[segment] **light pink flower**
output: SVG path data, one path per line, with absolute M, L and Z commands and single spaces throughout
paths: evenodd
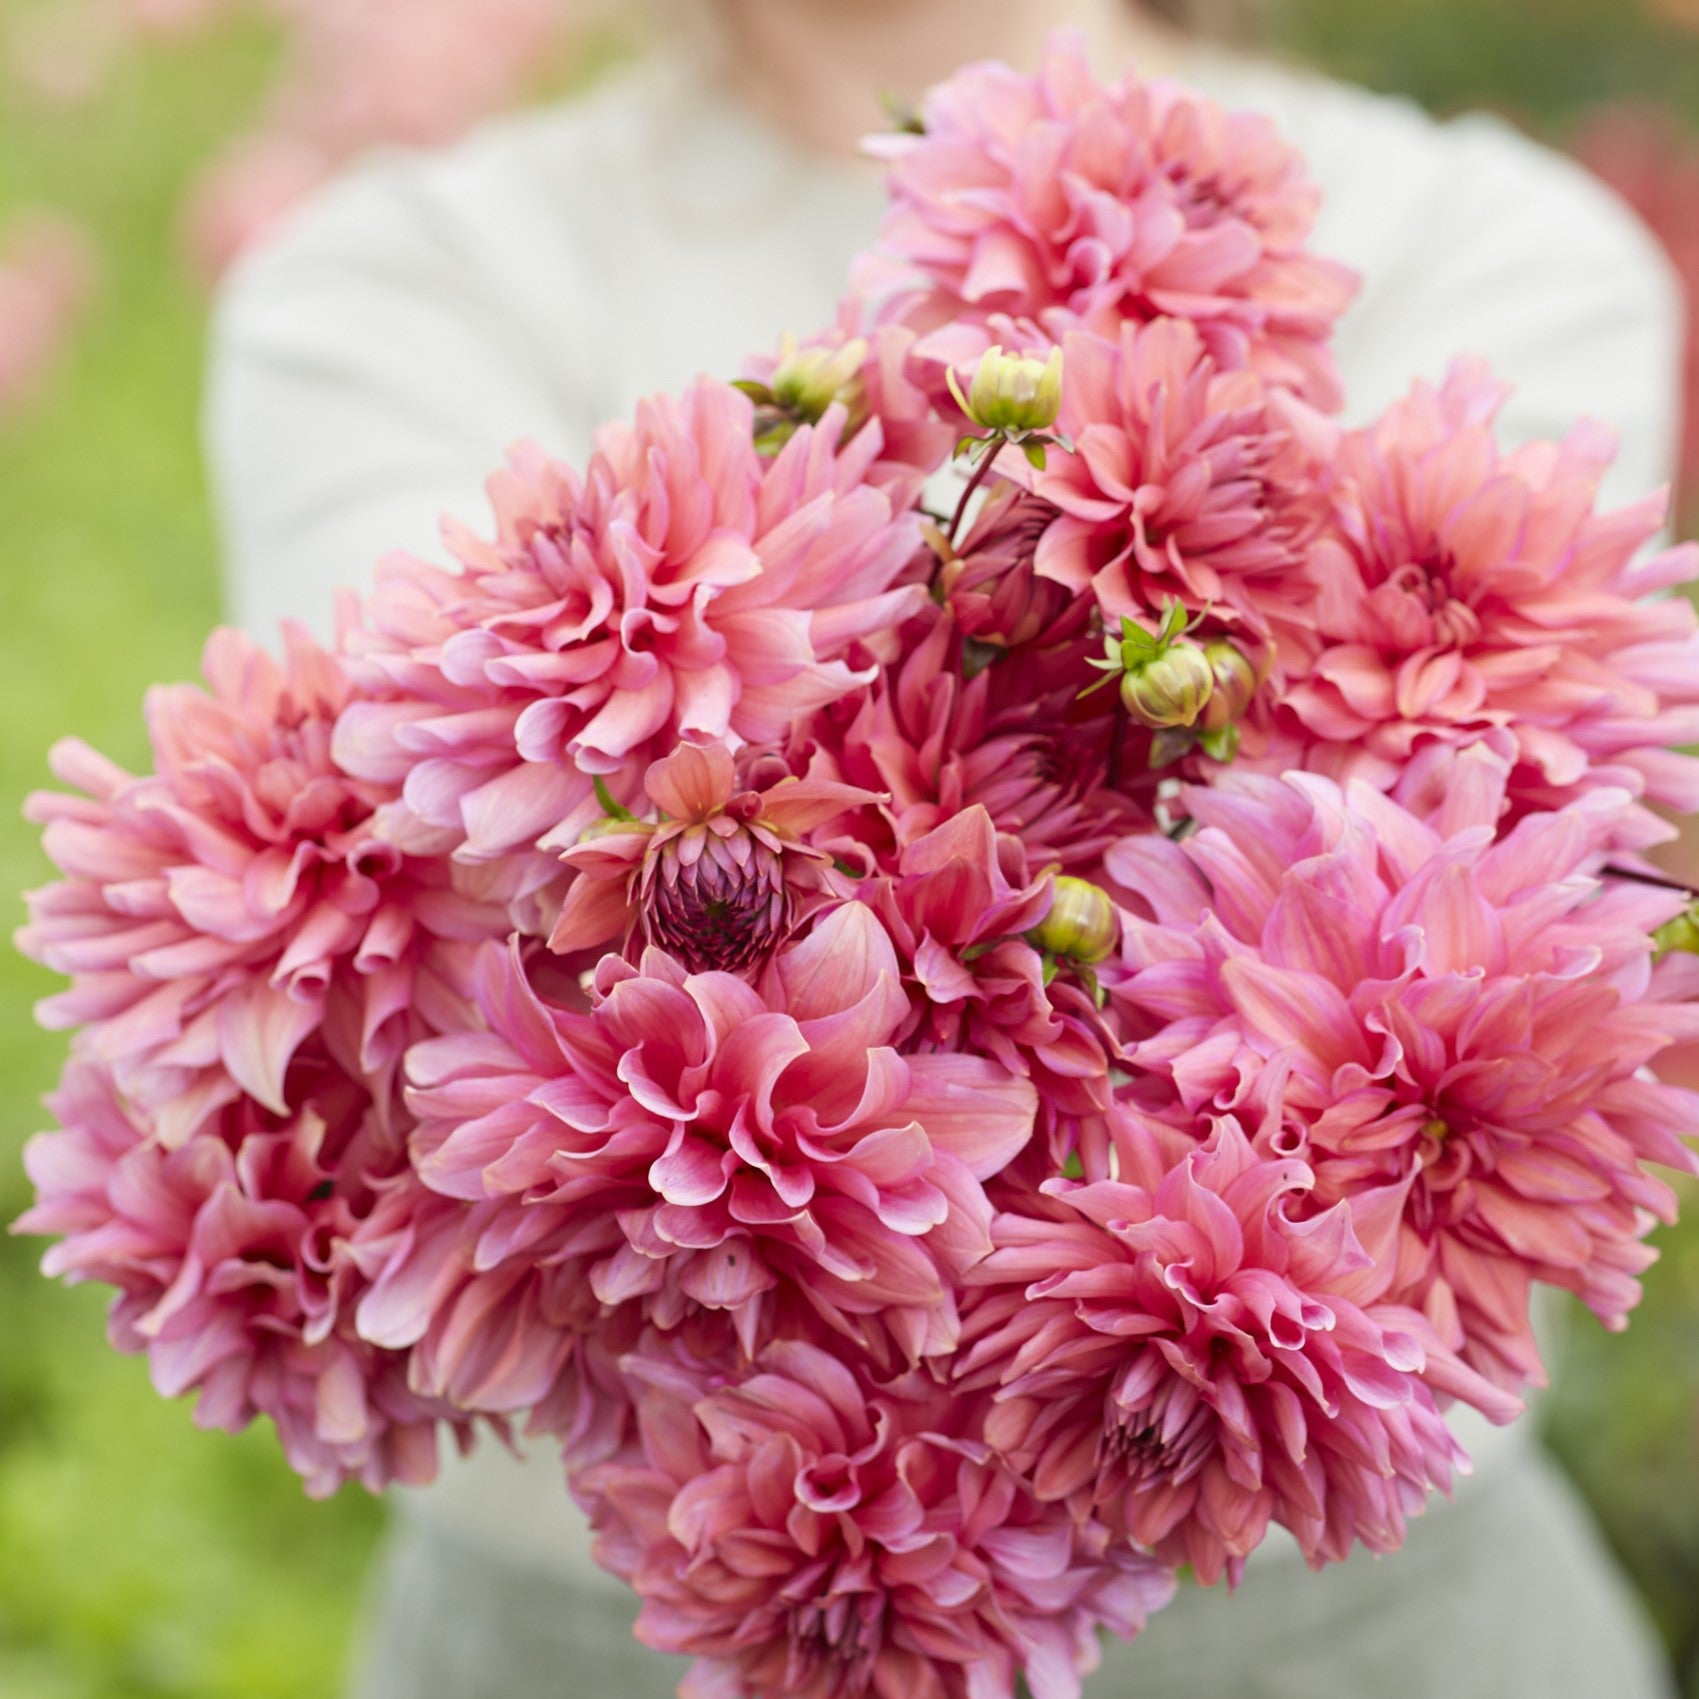
M 1303 568 L 1305 549 L 1324 516 L 1317 483 L 1337 433 L 1310 410 L 1248 371 L 1221 371 L 1209 357 L 1197 327 L 1182 320 L 1162 320 L 1142 328 L 1123 326 L 1118 345 L 1079 335 L 1066 338 L 1061 430 L 1075 443 L 1076 453 L 1051 453 L 1045 470 L 1030 475 L 1034 491 L 1062 511 L 1037 544 L 1035 570 L 1078 594 L 1091 593 L 1111 630 L 1127 615 L 1153 627 L 1169 602 L 1178 601 L 1193 615 L 1211 614 L 1257 639 L 1278 638 L 1310 620 L 1316 588 Z
M 1396 1230 L 1397 1200 L 1371 1189 L 1299 1222 L 1297 1204 L 1315 1183 L 1302 1160 L 1257 1154 L 1232 1117 L 1170 1164 L 1163 1137 L 1131 1117 L 1117 1139 L 1118 1178 L 1085 1185 L 1053 1180 L 1026 1213 L 1000 1213 L 993 1229 L 998 1248 L 969 1278 L 988 1287 L 990 1300 L 970 1312 L 963 1369 L 982 1381 L 989 1369 L 1003 1385 L 985 1433 L 1049 1502 L 1076 1501 L 1167 1563 L 1190 1563 L 1206 1585 L 1226 1574 L 1234 1581 L 1274 1520 L 1290 1528 L 1311 1564 L 1343 1560 L 1357 1541 L 1379 1552 L 1401 1545 L 1406 1521 L 1464 1460 L 1423 1378 L 1473 1394 L 1502 1421 L 1520 1409 L 1447 1359 L 1421 1315 L 1381 1303 L 1394 1271 L 1358 1242 L 1365 1230 L 1389 1239 Z
M 896 582 L 918 548 L 917 522 L 865 481 L 882 439 L 871 423 L 841 449 L 842 413 L 799 431 L 775 460 L 762 460 L 751 443 L 751 403 L 732 388 L 703 379 L 682 398 L 645 402 L 634 425 L 605 428 L 584 476 L 527 448 L 491 484 L 499 531 L 489 543 L 451 526 L 448 543 L 465 570 L 458 576 L 403 557 L 386 562 L 354 648 L 358 675 L 387 700 L 355 704 L 338 730 L 337 755 L 356 774 L 402 785 L 419 843 L 474 863 L 569 848 L 600 815 L 590 775 L 605 774 L 629 801 L 645 766 L 681 741 L 777 741 L 793 719 L 844 694 L 872 675 L 844 657 L 906 615 L 924 592 Z M 533 885 L 556 871 L 546 855 L 526 880 Z
M 949 325 L 953 360 L 961 353 L 961 333 L 999 315 L 1038 321 L 1054 341 L 1081 327 L 1115 340 L 1120 322 L 1170 317 L 1194 319 L 1220 367 L 1251 368 L 1329 408 L 1339 404 L 1339 385 L 1326 342 L 1355 289 L 1352 274 L 1306 250 L 1318 198 L 1298 156 L 1260 115 L 1230 114 L 1178 84 L 1126 78 L 1108 89 L 1093 81 L 1081 36 L 1064 31 L 1053 38 L 1038 76 L 1029 78 L 993 62 L 971 66 L 931 91 L 920 108 L 924 133 L 881 136 L 869 146 L 891 163 L 890 208 L 876 249 L 856 281 L 862 295 L 897 294 L 890 312 L 921 332 Z
M 225 1109 L 184 1145 L 168 1148 L 123 1100 L 106 1068 L 74 1059 L 50 1105 L 65 1129 L 33 1139 L 24 1156 L 38 1199 L 15 1230 L 60 1237 L 43 1261 L 46 1274 L 116 1286 L 109 1336 L 118 1350 L 147 1354 L 155 1387 L 165 1397 L 196 1392 L 199 1424 L 236 1431 L 261 1414 L 273 1419 L 288 1460 L 317 1497 L 356 1477 L 374 1491 L 394 1480 L 417 1485 L 435 1476 L 439 1422 L 470 1443 L 468 1417 L 409 1388 L 406 1355 L 378 1349 L 357 1336 L 353 1317 L 364 1285 L 348 1247 L 375 1192 L 401 1159 L 398 1144 L 379 1127 L 364 1090 L 319 1059 L 314 1064 L 327 1074 L 310 1094 L 315 1107 L 291 1117 L 271 1117 L 248 1099 Z
M 287 1080 L 297 1049 L 318 1032 L 345 1072 L 371 1080 L 382 1110 L 403 1048 L 424 1032 L 457 1030 L 473 1018 L 465 1000 L 474 945 L 507 932 L 504 910 L 458 890 L 446 863 L 405 855 L 378 831 L 374 818 L 387 793 L 346 777 L 330 756 L 331 729 L 352 692 L 336 660 L 293 628 L 281 663 L 233 630 L 215 633 L 205 652 L 206 689 L 167 686 L 150 693 L 147 710 L 155 771 L 135 778 L 76 741 L 61 743 L 52 756 L 56 774 L 82 794 L 36 794 L 27 807 L 64 879 L 30 895 L 31 922 L 18 934 L 19 949 L 73 981 L 38 1010 L 49 1028 L 83 1027 L 86 1053 L 103 1062 L 167 1145 L 182 1144 L 202 1121 L 244 1094 L 280 1117 L 304 1107 Z
M 632 1583 L 644 1602 L 636 1633 L 647 1645 L 698 1659 L 679 1691 L 689 1699 L 897 1699 L 984 1699 L 1011 1693 L 1021 1672 L 1034 1699 L 1078 1699 L 1081 1677 L 1097 1665 L 1100 1626 L 1129 1639 L 1173 1593 L 1172 1576 L 1148 1559 L 1110 1541 L 1102 1525 L 1045 1505 L 971 1437 L 956 1437 L 965 1401 L 902 1395 L 861 1378 L 849 1364 L 811 1342 L 772 1345 L 748 1371 L 728 1381 L 657 1345 L 626 1361 L 638 1387 L 639 1445 L 573 1482 L 595 1518 L 599 1560 Z
M 758 969 L 795 928 L 810 907 L 847 893 L 847 883 L 834 875 L 830 853 L 809 846 L 807 835 L 839 814 L 880 801 L 878 795 L 828 780 L 795 777 L 776 759 L 747 764 L 741 779 L 732 752 L 717 743 L 702 747 L 683 745 L 648 769 L 644 783 L 649 800 L 660 813 L 659 822 L 613 822 L 562 857 L 578 873 L 549 941 L 551 950 L 567 954 L 622 937 L 629 946 L 639 939 L 668 951 L 691 971 Z
M 1446 1344 L 1501 1384 L 1514 1387 L 1541 1373 L 1527 1312 L 1531 1280 L 1569 1287 L 1614 1328 L 1640 1294 L 1635 1277 L 1656 1255 L 1641 1242 L 1656 1218 L 1672 1218 L 1675 1197 L 1647 1164 L 1699 1170 L 1682 1137 L 1699 1130 L 1699 1098 L 1653 1080 L 1643 1069 L 1665 1046 L 1699 1031 L 1699 1009 L 1668 996 L 1652 966 L 1651 931 L 1681 909 L 1682 895 L 1600 875 L 1601 858 L 1629 801 L 1622 792 L 1595 791 L 1559 813 L 1529 816 L 1495 842 L 1506 772 L 1482 766 L 1455 789 L 1452 813 L 1431 827 L 1364 784 L 1344 795 L 1326 779 L 1241 777 L 1185 798 L 1199 829 L 1179 844 L 1157 837 L 1127 840 L 1108 853 L 1109 868 L 1137 905 L 1123 921 L 1124 980 L 1111 989 L 1136 1037 L 1134 1064 L 1169 1080 L 1187 1110 L 1229 1109 L 1265 1069 L 1281 1069 L 1283 1107 L 1324 1203 L 1389 1186 L 1407 1188 L 1391 1299 L 1422 1305 Z
M 954 1335 L 953 1277 L 987 1248 L 983 1181 L 1007 1164 L 1031 1136 L 1034 1088 L 988 1058 L 960 1055 L 901 1056 L 892 1046 L 910 1011 L 890 943 L 866 906 L 847 904 L 772 959 L 757 988 L 723 971 L 690 975 L 672 958 L 652 948 L 637 969 L 611 956 L 597 970 L 594 1007 L 585 1015 L 542 1002 L 516 958 L 491 949 L 480 964 L 479 1003 L 491 1029 L 420 1044 L 409 1056 L 417 1165 L 428 1186 L 465 1199 L 513 1198 L 541 1212 L 536 1232 L 616 1218 L 625 1243 L 590 1268 L 591 1288 L 609 1306 L 640 1298 L 663 1327 L 702 1307 L 729 1311 L 751 1349 L 776 1302 L 796 1293 L 844 1332 L 863 1338 L 876 1317 L 908 1357 L 950 1349 Z
M 1699 809 L 1699 763 L 1673 748 L 1699 739 L 1699 626 L 1685 597 L 1648 598 L 1699 577 L 1699 548 L 1690 546 L 1639 559 L 1664 522 L 1667 503 L 1659 496 L 1610 515 L 1594 512 L 1599 479 L 1612 455 L 1612 438 L 1599 427 L 1580 426 L 1562 441 L 1499 452 L 1491 423 L 1507 392 L 1478 364 L 1462 363 L 1438 391 L 1422 384 L 1370 428 L 1345 436 L 1337 458 L 1333 522 L 1311 551 L 1319 592 L 1312 637 L 1286 653 L 1287 705 L 1310 745 L 1305 765 L 1389 786 L 1405 762 L 1429 740 L 1468 745 L 1495 727 L 1512 733 L 1520 754 L 1510 793 L 1518 809 L 1556 807 L 1583 786 L 1621 786 L 1650 801 L 1683 810 Z

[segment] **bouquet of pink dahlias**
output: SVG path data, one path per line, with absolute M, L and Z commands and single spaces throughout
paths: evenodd
M 1063 37 L 1036 78 L 970 67 L 889 140 L 890 220 L 833 328 L 605 428 L 583 470 L 527 446 L 492 481 L 494 535 L 448 527 L 449 566 L 392 556 L 329 652 L 291 631 L 282 663 L 229 632 L 209 645 L 206 684 L 151 700 L 154 771 L 132 777 L 76 743 L 54 757 L 70 791 L 31 803 L 63 880 L 36 894 L 21 947 L 71 980 L 42 1018 L 78 1030 L 51 1132 L 28 1149 L 49 1271 L 115 1285 L 112 1337 L 218 1426 L 270 1415 L 311 1490 L 429 1477 L 438 1441 L 521 1423 L 554 1441 L 607 1565 L 641 1595 L 640 1638 L 699 1660 L 685 1690 L 704 1699 L 1074 1699 L 1105 1629 L 1131 1636 L 1187 1569 L 1229 1587 L 1276 1523 L 1316 1566 L 1400 1545 L 1408 1519 L 1468 1465 L 1445 1419 L 1459 1402 L 1506 1423 L 1542 1370 L 1528 1311 L 1535 1283 L 1564 1287 L 1620 1328 L 1674 1196 L 1656 1168 L 1693 1169 L 1699 1100 L 1649 1071 L 1665 1047 L 1699 1038 L 1699 911 L 1642 858 L 1699 799 L 1699 665 L 1691 548 L 1647 554 L 1663 504 L 1599 514 L 1602 432 L 1501 452 L 1491 430 L 1502 390 L 1468 363 L 1357 432 L 1338 427 L 1329 335 L 1353 280 L 1306 248 L 1316 195 L 1270 126 L 1163 83 L 1099 87 Z

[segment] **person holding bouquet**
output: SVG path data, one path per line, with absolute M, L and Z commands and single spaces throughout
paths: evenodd
M 324 197 L 230 281 L 219 315 L 206 429 L 237 620 L 258 633 L 287 616 L 329 631 L 335 590 L 364 583 L 391 550 L 436 557 L 439 516 L 479 524 L 485 475 L 520 438 L 582 464 L 595 426 L 706 370 L 733 376 L 749 351 L 831 322 L 850 260 L 880 229 L 881 185 L 854 145 L 881 124 L 879 90 L 913 93 L 984 55 L 1033 71 L 1054 27 L 1078 25 L 1097 76 L 1110 81 L 1128 65 L 1186 83 L 1223 107 L 1271 117 L 1323 192 L 1313 251 L 1362 274 L 1356 301 L 1342 271 L 1313 270 L 1303 283 L 1327 320 L 1352 422 L 1378 413 L 1466 349 L 1515 387 L 1496 425 L 1506 444 L 1558 437 L 1582 414 L 1621 435 L 1606 489 L 1634 495 L 1664 479 L 1674 449 L 1679 302 L 1655 248 L 1621 208 L 1580 174 L 1485 118 L 1438 125 L 1407 106 L 1333 84 L 1212 39 L 1209 7 L 1053 0 L 681 0 L 663 14 L 668 48 L 574 104 L 493 127 L 443 157 L 376 159 Z M 1449 1695 L 1461 1699 L 1638 1699 L 1668 1690 L 1647 1631 L 1574 1496 L 1520 1427 L 1496 1429 L 1464 1412 L 1453 1419 L 1477 1472 L 1412 1523 L 1404 1556 L 1380 1562 L 1365 1552 L 1311 1575 L 1295 1543 L 1275 1538 L 1246 1565 L 1237 1593 L 1193 1586 L 1129 1648 L 1111 1643 L 1088 1694 Z M 357 1691 L 363 1699 L 671 1693 L 686 1665 L 633 1642 L 626 1594 L 592 1565 L 588 1534 L 547 1447 L 520 1461 L 489 1445 L 401 1503 Z M 1339 400 L 1334 373 L 1296 346 L 1272 353 L 1321 412 Z M 1054 449 L 1045 487 L 1067 512 L 1069 476 Z

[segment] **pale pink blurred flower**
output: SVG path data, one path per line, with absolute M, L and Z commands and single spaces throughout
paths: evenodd
M 976 1382 L 1001 1382 L 985 1434 L 1048 1502 L 1074 1502 L 1170 1564 L 1190 1563 L 1203 1584 L 1236 1579 L 1273 1520 L 1289 1528 L 1312 1565 L 1344 1560 L 1356 1542 L 1383 1553 L 1402 1544 L 1406 1520 L 1465 1463 L 1424 1379 L 1473 1394 L 1501 1421 L 1521 1408 L 1449 1360 L 1420 1314 L 1382 1303 L 1394 1271 L 1359 1243 L 1362 1232 L 1395 1233 L 1398 1202 L 1370 1189 L 1300 1222 L 1295 1217 L 1315 1178 L 1302 1160 L 1256 1153 L 1230 1116 L 1176 1161 L 1131 1117 L 1117 1135 L 1118 1177 L 1093 1184 L 1050 1181 L 1024 1211 L 999 1213 L 993 1229 L 998 1249 L 968 1277 L 988 1298 L 969 1312 L 962 1370 Z
M 1310 618 L 1315 593 L 1303 556 L 1326 511 L 1316 486 L 1338 435 L 1318 414 L 1248 371 L 1221 371 L 1209 357 L 1197 326 L 1183 320 L 1162 320 L 1143 327 L 1123 326 L 1118 345 L 1075 334 L 1064 340 L 1064 389 L 1059 425 L 1077 452 L 1050 455 L 1044 470 L 1028 474 L 1035 492 L 1062 512 L 1036 546 L 1036 572 L 1078 593 L 1091 593 L 1111 630 L 1127 615 L 1154 627 L 1168 603 L 1176 600 L 1195 616 L 1210 613 L 1258 639 L 1281 636 Z
M 15 9 L 0 25 L 7 66 L 21 86 L 42 100 L 64 106 L 80 106 L 97 96 L 108 84 L 127 47 L 130 33 L 121 0 L 61 0 L 55 5 Z
M 270 1116 L 249 1099 L 227 1107 L 180 1147 L 169 1147 L 121 1096 L 106 1068 L 74 1058 L 50 1104 L 65 1129 L 30 1141 L 24 1160 L 38 1198 L 14 1230 L 61 1238 L 43 1259 L 44 1272 L 74 1282 L 97 1280 L 117 1287 L 109 1333 L 118 1350 L 147 1354 L 155 1387 L 165 1397 L 197 1393 L 196 1420 L 203 1426 L 239 1431 L 260 1414 L 272 1418 L 288 1461 L 318 1497 L 355 1478 L 375 1491 L 394 1481 L 421 1485 L 436 1474 L 439 1423 L 470 1444 L 468 1417 L 409 1388 L 406 1355 L 377 1348 L 357 1336 L 353 1318 L 364 1285 L 348 1249 L 377 1186 L 404 1160 L 399 1143 L 378 1125 L 365 1091 L 315 1056 L 314 1108 L 289 1116 Z
M 26 808 L 64 879 L 30 895 L 30 923 L 17 934 L 20 950 L 73 981 L 37 1011 L 49 1028 L 81 1027 L 85 1052 L 111 1067 L 119 1089 L 149 1118 L 164 1145 L 178 1147 L 208 1117 L 245 1095 L 280 1117 L 304 1108 L 288 1077 L 298 1048 L 317 1032 L 346 1072 L 371 1081 L 382 1111 L 405 1045 L 428 1031 L 458 1030 L 473 1018 L 466 998 L 475 944 L 506 933 L 505 911 L 457 888 L 447 865 L 405 855 L 378 832 L 373 816 L 387 794 L 346 777 L 330 757 L 331 731 L 351 692 L 338 662 L 298 628 L 290 628 L 282 663 L 234 630 L 214 633 L 205 650 L 206 690 L 186 685 L 155 689 L 146 704 L 155 771 L 135 778 L 74 739 L 55 747 L 53 770 L 81 794 L 37 793 Z
M 988 1247 L 983 1182 L 1015 1157 L 1032 1132 L 1034 1088 L 988 1058 L 958 1055 L 900 1056 L 892 1045 L 910 1010 L 890 943 L 866 906 L 847 904 L 772 959 L 758 989 L 727 973 L 690 974 L 659 949 L 645 952 L 640 970 L 610 956 L 597 969 L 594 1006 L 587 1015 L 542 1002 L 516 956 L 491 948 L 481 962 L 477 998 L 490 1028 L 417 1045 L 409 1057 L 417 1166 L 427 1185 L 456 1198 L 510 1198 L 537 1212 L 536 1234 L 616 1218 L 625 1243 L 590 1268 L 589 1284 L 605 1305 L 641 1298 L 658 1325 L 671 1326 L 697 1306 L 728 1311 L 750 1349 L 785 1286 L 850 1336 L 862 1335 L 875 1317 L 909 1358 L 949 1350 L 954 1339 L 954 1276 Z
M 92 291 L 95 266 L 91 245 L 78 226 L 44 213 L 20 217 L 0 231 L 0 421 L 37 399 L 61 358 Z
M 1518 809 L 1555 807 L 1584 787 L 1622 787 L 1638 798 L 1683 810 L 1699 809 L 1699 762 L 1672 747 L 1699 740 L 1699 625 L 1686 598 L 1654 594 L 1699 579 L 1699 546 L 1640 555 L 1664 524 L 1667 503 L 1660 495 L 1609 515 L 1595 512 L 1598 484 L 1615 448 L 1608 431 L 1583 424 L 1562 441 L 1499 452 L 1491 423 L 1507 392 L 1480 365 L 1465 362 L 1437 390 L 1422 384 L 1373 426 L 1344 436 L 1336 460 L 1332 522 L 1310 552 L 1319 590 L 1312 636 L 1287 648 L 1285 703 L 1309 744 L 1304 765 L 1388 786 L 1428 740 L 1466 746 L 1497 727 L 1511 734 L 1520 755 L 1509 792 Z
M 1699 138 L 1672 113 L 1644 103 L 1603 106 L 1591 112 L 1570 145 L 1578 158 L 1628 201 L 1662 243 L 1685 287 L 1688 308 L 1683 368 L 1685 425 L 1680 462 L 1681 510 L 1691 525 L 1699 512 L 1699 382 Z M 1694 0 L 1657 0 L 1661 10 L 1693 27 L 1699 26 L 1699 4 Z
M 1100 1627 L 1130 1639 L 1173 1594 L 1173 1577 L 1150 1559 L 1112 1542 L 1101 1524 L 1045 1504 L 958 1425 L 968 1401 L 900 1394 L 871 1382 L 815 1342 L 775 1343 L 741 1376 L 708 1373 L 660 1341 L 626 1361 L 637 1390 L 639 1444 L 573 1482 L 597 1526 L 599 1561 L 631 1582 L 644 1602 L 636 1632 L 647 1645 L 698 1659 L 679 1691 L 689 1699 L 729 1699 L 750 1694 L 846 1699 L 868 1694 L 960 1699 L 1012 1693 L 1021 1672 L 1034 1699 L 1079 1699 L 1081 1677 L 1097 1666 Z
M 691 972 L 757 970 L 805 916 L 808 906 L 848 893 L 848 883 L 834 874 L 830 852 L 809 846 L 807 835 L 845 811 L 880 801 L 876 794 L 827 780 L 793 777 L 780 761 L 759 761 L 740 775 L 733 754 L 723 744 L 683 745 L 649 768 L 644 780 L 647 796 L 659 813 L 658 822 L 613 821 L 562 857 L 577 874 L 549 941 L 551 950 L 568 954 L 622 938 L 630 948 L 638 939 L 666 950 Z
M 1666 967 L 1653 972 L 1651 931 L 1681 909 L 1683 894 L 1601 875 L 1601 862 L 1628 800 L 1622 792 L 1593 791 L 1559 813 L 1530 815 L 1495 842 L 1507 768 L 1483 763 L 1453 790 L 1450 813 L 1429 826 L 1366 784 L 1340 789 L 1318 776 L 1236 777 L 1184 799 L 1198 829 L 1178 844 L 1157 836 L 1125 840 L 1106 859 L 1137 911 L 1123 916 L 1123 971 L 1103 970 L 1134 1039 L 1134 1067 L 1167 1080 L 1186 1111 L 1228 1110 L 1265 1070 L 1277 1069 L 1292 1145 L 1316 1172 L 1318 1204 L 1392 1186 L 1406 1189 L 1391 1299 L 1422 1306 L 1445 1344 L 1499 1384 L 1515 1388 L 1542 1372 L 1527 1313 L 1532 1280 L 1571 1288 L 1612 1328 L 1640 1296 L 1636 1276 L 1657 1254 L 1641 1242 L 1656 1219 L 1673 1219 L 1675 1196 L 1647 1164 L 1699 1171 L 1682 1137 L 1699 1132 L 1699 1098 L 1650 1078 L 1644 1066 L 1669 1044 L 1699 1033 L 1699 1008 L 1670 994 Z
M 259 131 L 238 138 L 196 179 L 184 211 L 184 235 L 193 263 L 206 281 L 216 280 L 238 257 L 272 232 L 281 220 L 329 179 L 336 161 L 312 143 L 285 133 Z
M 419 844 L 473 863 L 515 858 L 522 889 L 554 876 L 554 859 L 601 816 L 591 775 L 607 775 L 618 798 L 632 800 L 643 769 L 680 741 L 778 741 L 792 721 L 873 677 L 844 656 L 904 618 L 925 592 L 897 581 L 918 548 L 918 522 L 865 481 L 882 439 L 872 423 L 841 448 L 842 411 L 798 432 L 771 462 L 753 448 L 751 402 L 730 387 L 703 378 L 680 400 L 660 397 L 641 406 L 636 424 L 604 428 L 583 477 L 529 447 L 490 483 L 499 531 L 489 543 L 451 525 L 448 544 L 464 568 L 459 576 L 401 556 L 384 563 L 361 630 L 350 639 L 355 671 L 377 700 L 354 704 L 338 729 L 337 755 L 353 773 L 401 786 Z
M 869 147 L 891 163 L 891 204 L 878 244 L 856 279 L 864 297 L 897 296 L 887 311 L 924 333 L 949 325 L 947 359 L 968 352 L 964 338 L 1000 315 L 1037 322 L 1054 342 L 1079 327 L 1114 340 L 1121 322 L 1173 317 L 1193 319 L 1220 367 L 1249 367 L 1331 409 L 1341 397 L 1327 338 L 1355 290 L 1353 274 L 1306 249 L 1319 197 L 1298 156 L 1261 115 L 1226 112 L 1179 84 L 1126 78 L 1108 89 L 1094 82 L 1077 32 L 1054 35 L 1038 76 L 1028 78 L 994 62 L 970 66 L 928 93 L 919 115 L 924 133 L 880 136 Z

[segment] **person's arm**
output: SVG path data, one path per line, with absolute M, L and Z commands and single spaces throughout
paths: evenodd
M 548 349 L 510 304 L 453 205 L 416 161 L 404 159 L 367 168 L 329 193 L 276 242 L 240 266 L 222 293 L 214 323 L 205 424 L 206 453 L 224 542 L 227 604 L 231 618 L 266 641 L 286 615 L 328 633 L 336 591 L 366 586 L 378 558 L 397 547 L 437 555 L 439 519 L 446 513 L 480 524 L 488 513 L 483 484 L 515 440 L 531 437 L 562 453 L 579 453 L 584 433 Z
M 1358 419 L 1397 399 L 1415 375 L 1438 381 L 1459 355 L 1483 356 L 1515 390 L 1499 421 L 1506 443 L 1562 437 L 1581 417 L 1609 426 L 1619 437 L 1619 458 L 1604 486 L 1607 506 L 1637 502 L 1672 476 L 1680 424 L 1683 305 L 1680 282 L 1660 247 L 1623 203 L 1579 166 L 1528 141 L 1495 119 L 1474 116 L 1435 128 L 1391 103 L 1379 103 L 1381 139 L 1365 133 L 1362 159 L 1325 210 L 1319 236 L 1363 249 L 1364 293 L 1341 330 L 1340 359 L 1351 381 L 1350 413 Z

